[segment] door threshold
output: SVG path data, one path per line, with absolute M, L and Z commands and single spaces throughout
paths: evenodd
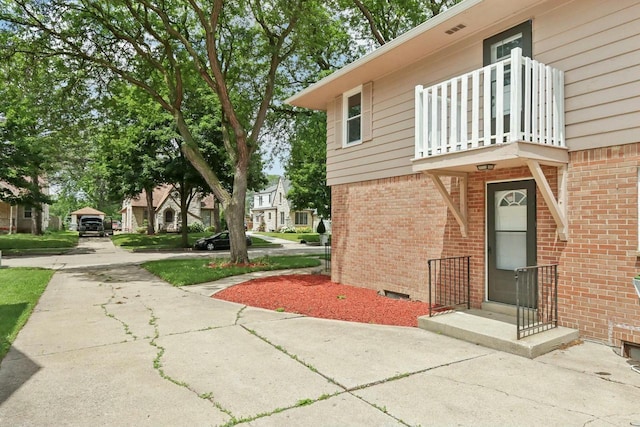
M 511 316 L 516 317 L 517 313 L 517 306 L 515 305 L 497 302 L 489 301 L 483 301 L 481 307 L 483 311 L 485 311 L 503 314 Z

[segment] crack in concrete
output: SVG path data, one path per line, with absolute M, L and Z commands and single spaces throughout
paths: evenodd
M 410 425 L 401 419 L 388 412 L 385 408 L 381 408 L 377 405 L 368 401 L 354 393 L 354 392 L 368 388 L 437 369 L 485 357 L 492 353 L 488 353 L 459 360 L 407 373 L 395 375 L 391 377 L 353 387 L 347 387 L 336 380 L 321 372 L 316 368 L 302 360 L 296 355 L 291 353 L 281 346 L 273 343 L 268 339 L 245 325 L 239 325 L 248 332 L 302 365 L 314 373 L 320 376 L 329 382 L 343 389 L 344 391 L 334 393 L 328 397 L 332 397 L 347 393 L 376 409 L 380 411 L 387 416 L 406 426 Z M 257 415 L 253 418 L 245 420 L 239 422 L 247 422 L 255 419 L 273 415 L 279 412 L 301 406 L 295 405 L 284 409 L 279 408 L 270 413 Z M 316 399 L 310 403 L 314 403 L 325 399 Z
M 590 375 L 595 376 L 604 381 L 606 381 L 614 384 L 627 386 L 640 389 L 640 385 L 631 384 L 600 375 L 594 372 L 586 371 L 582 369 L 573 369 L 565 366 L 561 366 L 550 363 L 543 361 L 538 361 L 538 363 L 548 366 L 552 366 L 557 368 L 566 370 L 572 372 L 576 372 Z
M 497 388 L 473 382 L 469 382 L 444 376 L 434 375 L 434 377 L 460 384 L 470 386 L 474 386 L 480 388 L 494 391 L 503 394 L 508 397 L 515 397 L 532 403 L 573 413 L 591 417 L 592 421 L 599 420 L 609 422 L 594 414 L 564 407 L 551 403 L 530 398 L 526 395 L 514 394 L 508 392 Z
M 242 314 L 244 310 L 248 308 L 248 307 L 249 306 L 245 305 L 241 307 L 236 314 L 236 318 L 234 324 L 234 325 L 238 325 L 239 320 L 242 318 Z
M 157 340 L 160 338 L 158 320 L 152 308 L 143 304 L 145 308 L 149 311 L 150 315 L 149 325 L 153 327 L 154 331 L 154 335 L 149 344 L 158 350 L 153 361 L 153 367 L 158 373 L 160 377 L 178 386 L 185 388 L 201 399 L 209 401 L 213 406 L 233 419 L 235 418 L 231 411 L 225 408 L 218 402 L 215 399 L 211 392 L 205 393 L 199 393 L 187 383 L 176 379 L 167 374 L 163 369 L 162 358 L 166 352 L 166 348 L 158 344 Z
M 126 335 L 130 335 L 133 339 L 135 342 L 138 338 L 131 330 L 128 324 L 122 320 L 118 318 L 115 314 L 109 312 L 106 305 L 112 304 L 114 299 L 116 298 L 116 289 L 112 285 L 108 285 L 111 287 L 112 294 L 108 301 L 100 305 L 103 311 L 106 316 L 115 320 L 121 324 L 124 330 Z M 129 340 L 125 340 L 126 343 Z

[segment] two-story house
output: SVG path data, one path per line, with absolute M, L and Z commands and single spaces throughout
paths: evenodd
M 631 281 L 640 271 L 639 213 L 640 153 L 640 3 L 636 0 L 466 0 L 291 97 L 288 104 L 327 112 L 327 181 L 332 189 L 332 281 L 403 294 L 416 299 L 441 301 L 436 289 L 448 274 L 461 274 L 471 307 L 523 306 L 539 321 L 556 314 L 555 323 L 580 330 L 580 335 L 625 348 L 640 348 L 640 303 Z M 533 280 L 534 286 L 526 288 L 522 278 Z M 449 258 L 460 260 L 461 265 L 449 266 Z M 371 229 L 391 232 L 372 234 Z M 551 306 L 551 314 L 539 311 Z
M 162 185 L 155 188 L 152 195 L 154 212 L 152 218 L 156 231 L 178 232 L 181 228 L 180 205 L 180 196 L 177 190 L 171 185 Z M 134 232 L 139 228 L 145 226 L 145 221 L 149 221 L 147 210 L 146 192 L 144 190 L 136 197 L 124 199 L 121 211 L 122 217 L 122 229 L 126 232 Z M 199 222 L 205 227 L 215 226 L 215 201 L 213 195 L 203 196 L 197 194 L 191 200 L 187 209 L 187 220 L 188 224 Z
M 260 231 L 275 232 L 285 228 L 309 228 L 314 230 L 319 220 L 312 209 L 297 210 L 293 210 L 287 198 L 288 184 L 286 180 L 279 176 L 277 183 L 268 187 L 261 191 L 253 193 L 253 206 L 250 211 L 253 225 L 251 230 Z

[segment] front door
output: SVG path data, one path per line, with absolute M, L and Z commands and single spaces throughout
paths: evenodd
M 536 265 L 536 188 L 534 180 L 526 180 L 491 184 L 487 185 L 487 224 L 488 300 L 501 303 L 516 304 L 515 279 L 514 269 L 522 267 Z

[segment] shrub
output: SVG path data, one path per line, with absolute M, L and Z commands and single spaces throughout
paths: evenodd
M 296 233 L 297 231 L 295 228 L 295 227 L 284 226 L 279 229 L 280 234 L 281 233 Z
M 188 225 L 188 232 L 191 233 L 201 233 L 205 231 L 204 225 L 200 222 L 195 222 L 193 223 Z
M 145 234 L 147 232 L 147 228 L 146 226 L 136 227 L 136 233 L 141 234 Z
M 204 231 L 208 233 L 212 233 L 215 232 L 215 227 L 213 226 L 208 226 L 210 227 L 206 227 Z
M 317 227 L 317 230 L 316 230 L 319 234 L 323 234 L 326 232 L 326 228 L 322 219 L 321 219 Z
M 313 231 L 311 227 L 298 227 L 296 230 L 297 233 L 313 233 Z

